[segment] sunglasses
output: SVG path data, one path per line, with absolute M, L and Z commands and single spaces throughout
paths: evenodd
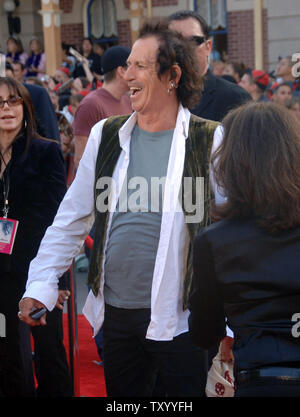
M 0 107 L 1 109 L 4 108 L 5 103 L 7 103 L 9 107 L 13 107 L 23 103 L 23 99 L 21 97 L 17 96 L 13 96 L 5 100 L 1 100 L 0 98 Z
M 192 36 L 188 38 L 188 39 L 192 41 L 198 45 L 199 45 L 203 44 L 206 40 L 206 37 L 202 36 Z

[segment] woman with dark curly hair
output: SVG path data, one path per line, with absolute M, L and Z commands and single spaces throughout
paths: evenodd
M 208 348 L 219 343 L 224 336 L 225 316 L 234 334 L 233 354 L 234 358 L 234 373 L 236 385 L 236 396 L 300 396 L 300 356 L 299 333 L 300 277 L 300 126 L 286 108 L 270 103 L 251 103 L 231 112 L 223 121 L 224 135 L 223 141 L 212 158 L 215 179 L 227 196 L 225 203 L 213 207 L 212 214 L 217 222 L 200 232 L 195 240 L 194 253 L 194 288 L 190 304 L 191 309 L 190 328 L 195 342 L 203 348 Z

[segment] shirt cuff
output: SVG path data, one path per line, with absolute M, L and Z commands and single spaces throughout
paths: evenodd
M 57 285 L 54 286 L 44 282 L 43 283 L 37 282 L 32 282 L 26 289 L 26 290 L 22 298 L 28 297 L 31 298 L 38 300 L 40 302 L 45 305 L 48 311 L 52 311 L 56 304 L 58 297 L 58 290 Z

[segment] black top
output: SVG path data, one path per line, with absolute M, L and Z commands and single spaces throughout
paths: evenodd
M 92 73 L 95 73 L 99 75 L 102 74 L 101 61 L 101 56 L 97 54 L 93 53 L 91 53 L 87 58 L 89 61 L 89 67 Z M 72 75 L 73 75 L 74 78 L 81 77 L 86 77 L 86 74 L 83 67 L 82 63 L 78 61 L 76 61 L 76 65 Z
M 30 94 L 34 109 L 36 123 L 37 125 L 37 131 L 41 136 L 52 139 L 56 140 L 60 143 L 60 136 L 56 114 L 48 93 L 46 89 L 40 86 L 28 84 L 25 83 L 24 86 L 26 87 Z
M 252 99 L 251 96 L 241 87 L 220 77 L 214 76 L 209 69 L 205 75 L 204 84 L 204 89 L 202 93 L 201 101 L 195 109 L 191 110 L 192 113 L 206 119 L 216 121 L 221 121 L 230 110 L 239 106 Z
M 25 153 L 25 138 L 19 138 L 14 143 L 12 149 L 12 156 L 9 164 L 4 173 L 4 178 L 9 171 L 10 189 L 8 199 L 10 207 L 8 217 L 19 221 L 13 252 L 12 255 L 0 254 L 0 280 L 3 273 L 10 273 L 25 284 L 30 261 L 35 257 L 42 238 L 47 228 L 52 222 L 66 190 L 66 185 L 64 161 L 59 145 L 54 141 L 38 139 L 32 139 L 28 151 Z M 0 216 L 2 216 L 3 202 L 3 181 L 0 180 Z
M 293 337 L 292 328 L 295 324 L 292 320 L 292 316 L 300 311 L 300 227 L 293 230 L 283 232 L 276 236 L 271 236 L 257 227 L 254 220 L 236 221 L 223 220 L 212 225 L 198 235 L 195 241 L 194 252 L 194 273 L 193 288 L 190 304 L 191 313 L 190 320 L 190 328 L 194 341 L 205 349 L 214 346 L 224 337 L 225 325 L 225 317 L 227 317 L 229 326 L 234 331 L 234 342 L 233 351 L 235 359 L 235 371 L 269 365 L 281 364 L 285 366 L 297 363 L 300 368 L 300 338 Z

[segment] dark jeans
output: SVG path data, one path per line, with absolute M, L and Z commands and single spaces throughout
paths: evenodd
M 300 397 L 300 381 L 279 381 L 278 379 L 270 377 L 261 377 L 254 380 L 249 381 L 239 385 L 235 392 L 235 397 Z
M 167 396 L 190 396 L 199 397 L 205 395 L 205 389 L 207 373 L 207 361 L 206 352 L 194 345 L 188 333 L 181 334 L 170 341 L 156 341 L 145 339 L 146 333 L 150 320 L 150 309 L 121 309 L 106 305 L 103 330 L 104 366 L 107 396 L 134 397 L 146 396 L 151 397 L 157 373 L 159 369 L 164 388 Z
M 97 350 L 100 360 L 103 361 L 103 332 L 102 327 L 97 334 L 94 339 L 95 339 L 96 347 L 97 345 Z

